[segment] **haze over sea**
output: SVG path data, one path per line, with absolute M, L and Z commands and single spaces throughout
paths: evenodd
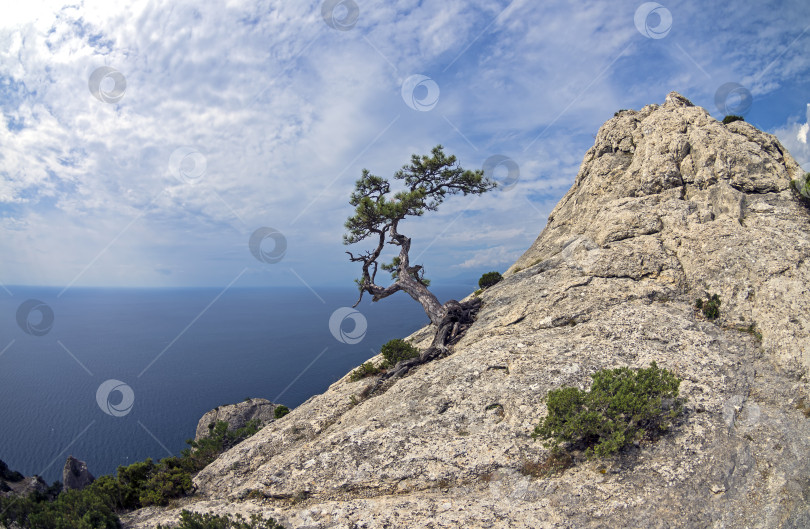
M 179 454 L 193 436 L 200 415 L 217 406 L 241 401 L 247 397 L 260 397 L 294 407 L 318 393 L 374 354 L 391 338 L 404 337 L 429 322 L 421 307 L 403 292 L 374 304 L 366 298 L 357 308 L 367 321 L 367 332 L 359 344 L 342 343 L 331 334 L 328 321 L 336 309 L 353 305 L 358 296 L 354 288 L 228 288 L 140 289 L 71 288 L 59 297 L 60 288 L 9 287 L 0 298 L 0 459 L 26 475 L 40 474 L 48 483 L 61 479 L 61 469 L 68 454 L 85 461 L 94 476 L 113 473 L 117 467 L 150 457 L 154 459 Z M 95 396 L 100 385 L 111 378 L 130 386 L 135 400 L 129 412 L 119 417 L 104 413 Z M 18 307 L 28 299 L 38 299 L 54 310 L 52 329 L 40 337 L 25 333 L 17 322 Z M 468 295 L 473 285 L 434 289 L 441 302 Z M 350 318 L 343 321 L 342 330 L 352 335 L 355 323 Z M 114 390 L 108 402 L 118 405 L 124 394 Z M 28 320 L 36 326 L 40 312 L 34 311 Z

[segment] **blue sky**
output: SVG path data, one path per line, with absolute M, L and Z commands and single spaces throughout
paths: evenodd
M 714 102 L 720 87 L 735 82 L 724 103 L 732 108 L 750 93 L 749 122 L 777 136 L 805 169 L 810 169 L 810 148 L 807 143 L 810 75 L 810 6 L 806 0 L 767 2 L 513 1 L 254 1 L 190 2 L 163 0 L 143 2 L 75 1 L 68 4 L 32 0 L 2 7 L 0 35 L 0 284 L 102 286 L 349 285 L 359 273 L 342 246 L 343 221 L 352 213 L 347 199 L 363 168 L 388 178 L 415 153 L 426 153 L 439 142 L 467 168 L 479 168 L 495 154 L 513 160 L 521 173 L 514 185 L 477 198 L 452 198 L 438 211 L 400 225 L 413 238 L 412 255 L 437 285 L 507 268 L 539 235 L 553 206 L 568 189 L 599 127 L 618 110 L 659 103 L 674 89 L 722 120 L 724 113 Z M 286 252 L 277 256 L 270 238 L 263 247 L 275 262 L 262 262 L 250 252 L 248 241 L 259 228 L 274 228 L 286 241 Z M 495 168 L 495 179 L 507 178 L 504 165 Z

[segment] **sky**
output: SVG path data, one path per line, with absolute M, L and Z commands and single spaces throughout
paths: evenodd
M 422 264 L 434 285 L 472 282 L 485 272 L 506 270 L 539 235 L 551 210 L 569 188 L 600 126 L 619 109 L 640 109 L 676 90 L 719 119 L 730 112 L 777 136 L 804 168 L 810 171 L 810 4 L 805 0 L 774 2 L 506 1 L 236 0 L 216 2 L 75 0 L 71 2 L 28 0 L 0 7 L 0 288 L 10 293 L 14 285 L 161 287 L 210 286 L 351 286 L 360 269 L 344 252 L 370 249 L 367 245 L 344 246 L 342 240 L 352 187 L 364 168 L 388 179 L 415 154 L 426 154 L 439 143 L 467 169 L 486 169 L 501 187 L 479 197 L 451 197 L 436 211 L 401 223 L 401 232 L 412 237 L 411 263 Z

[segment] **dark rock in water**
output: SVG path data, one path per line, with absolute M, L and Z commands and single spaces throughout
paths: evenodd
M 266 399 L 254 398 L 235 404 L 220 406 L 204 414 L 198 423 L 195 437 L 195 441 L 208 436 L 211 430 L 218 421 L 226 421 L 229 425 L 229 430 L 235 430 L 244 427 L 250 420 L 259 419 L 263 425 L 273 420 L 276 405 Z
M 96 480 L 93 475 L 88 471 L 86 463 L 75 458 L 71 454 L 68 458 L 63 469 L 63 490 L 81 490 Z

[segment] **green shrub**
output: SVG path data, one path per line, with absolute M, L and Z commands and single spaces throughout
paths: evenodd
M 556 452 L 560 450 L 561 443 L 570 443 L 572 447 L 580 444 L 585 446 L 587 457 L 611 455 L 645 435 L 653 437 L 667 429 L 670 423 L 682 410 L 682 401 L 677 397 L 680 380 L 667 370 L 661 369 L 653 362 L 649 368 L 636 370 L 625 368 L 602 370 L 591 375 L 593 382 L 590 391 L 583 391 L 575 387 L 566 387 L 550 391 L 547 396 L 548 416 L 535 427 L 532 437 L 546 439 L 546 445 Z
M 696 300 L 695 307 L 703 312 L 705 317 L 710 320 L 715 320 L 720 316 L 719 308 L 721 301 L 718 294 L 711 294 L 706 301 L 699 298 Z
M 810 195 L 810 172 L 806 172 L 804 176 L 799 179 L 798 181 L 794 180 L 791 181 L 792 187 L 806 202 Z
M 375 366 L 372 362 L 365 362 L 353 371 L 350 376 L 350 381 L 355 382 L 367 377 L 374 376 L 386 370 L 384 368 Z
M 497 271 L 494 271 L 483 274 L 479 280 L 478 284 L 481 289 L 485 289 L 490 287 L 500 282 L 503 278 L 501 274 Z
M 722 122 L 723 124 L 727 124 L 736 121 L 745 121 L 743 116 L 736 115 L 728 115 L 723 118 Z
M 182 459 L 174 457 L 162 459 L 158 466 L 157 471 L 151 474 L 140 491 L 139 498 L 141 506 L 155 505 L 164 506 L 168 504 L 169 499 L 183 496 L 193 491 L 192 477 L 187 467 Z
M 210 513 L 202 514 L 191 512 L 187 510 L 182 510 L 180 517 L 180 521 L 179 525 L 169 526 L 158 525 L 158 529 L 285 529 L 279 524 L 272 518 L 267 519 L 254 513 L 249 520 L 244 519 L 241 514 L 236 514 L 235 519 L 228 515 L 214 515 Z
M 274 410 L 274 418 L 279 419 L 288 414 L 290 411 L 288 407 L 284 405 L 277 405 Z
M 419 356 L 419 350 L 409 343 L 401 339 L 393 339 L 383 345 L 381 349 L 381 352 L 385 360 L 385 367 L 391 367 L 397 364 L 398 362 Z
M 213 461 L 218 455 L 259 430 L 261 422 L 257 419 L 236 430 L 228 430 L 228 422 L 220 421 L 211 426 L 210 435 L 197 441 L 187 440 L 190 447 L 182 451 L 181 456 L 165 458 L 156 463 L 151 458 L 125 466 L 118 467 L 116 475 L 101 476 L 81 491 L 71 490 L 59 493 L 55 500 L 50 499 L 56 494 L 49 492 L 42 494 L 35 493 L 26 498 L 12 497 L 0 497 L 0 526 L 34 529 L 110 529 L 122 527 L 116 513 L 132 510 L 149 505 L 166 505 L 170 499 L 187 495 L 193 491 L 192 476 Z M 232 525 L 225 527 L 246 528 L 251 526 Z
M 0 526 L 39 529 L 120 529 L 121 523 L 105 497 L 89 492 L 82 491 L 70 490 L 63 492 L 54 500 L 44 494 L 33 493 L 26 497 L 0 497 Z

